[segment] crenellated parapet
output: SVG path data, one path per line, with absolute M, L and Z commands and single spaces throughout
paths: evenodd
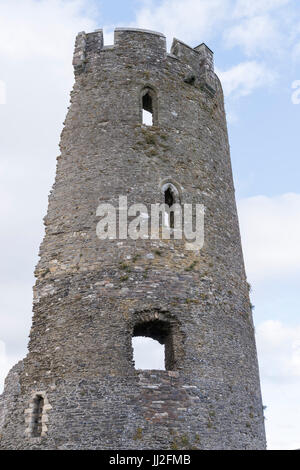
M 89 69 L 85 66 L 101 60 L 103 54 L 111 53 L 114 54 L 114 59 L 120 61 L 124 56 L 128 64 L 132 60 L 133 64 L 150 64 L 163 66 L 174 59 L 180 62 L 185 69 L 185 74 L 184 81 L 191 84 L 198 85 L 203 87 L 212 94 L 215 94 L 216 84 L 216 77 L 214 71 L 213 52 L 203 43 L 197 47 L 193 48 L 175 38 L 172 44 L 170 53 L 167 53 L 166 42 L 166 37 L 161 33 L 148 30 L 132 28 L 116 28 L 114 32 L 114 45 L 104 46 L 103 34 L 103 30 L 99 29 L 94 32 L 90 33 L 81 32 L 77 35 L 73 60 L 75 75 L 81 74 Z

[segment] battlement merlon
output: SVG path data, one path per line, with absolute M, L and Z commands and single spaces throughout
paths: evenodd
M 203 43 L 198 46 L 193 48 L 175 38 L 171 48 L 170 54 L 167 54 L 166 39 L 162 33 L 148 30 L 132 28 L 116 28 L 114 32 L 114 44 L 110 46 L 104 46 L 103 34 L 103 30 L 99 29 L 91 33 L 80 32 L 76 38 L 73 62 L 75 74 L 83 72 L 90 54 L 97 54 L 102 51 L 117 50 L 126 52 L 130 50 L 134 56 L 140 56 L 144 61 L 154 56 L 158 59 L 175 58 L 182 62 L 192 70 L 196 72 L 201 81 L 212 85 L 215 79 L 214 70 L 213 52 Z
M 213 52 L 203 43 L 198 46 L 193 48 L 182 42 L 181 40 L 174 38 L 171 49 L 171 54 L 175 56 L 182 61 L 188 64 L 195 69 L 199 67 L 212 72 L 214 71 Z

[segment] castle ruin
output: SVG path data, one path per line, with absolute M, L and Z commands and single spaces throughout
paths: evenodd
M 77 35 L 73 62 L 75 82 L 61 140 L 55 182 L 49 198 L 48 212 L 44 220 L 46 231 L 40 250 L 40 259 L 35 271 L 34 312 L 27 357 L 10 370 L 0 402 L 0 449 L 265 449 L 265 439 L 263 415 L 252 313 L 244 267 L 235 199 L 222 89 L 214 70 L 212 52 L 205 44 L 192 48 L 175 38 L 168 54 L 164 34 L 144 30 L 116 28 L 114 46 L 104 46 L 102 30 Z M 100 239 L 96 232 L 98 221 L 97 208 L 102 202 L 117 207 L 120 195 L 127 197 L 128 205 L 140 203 L 148 207 L 155 203 L 201 204 L 205 207 L 204 244 L 200 251 L 188 250 L 184 239 Z M 158 340 L 165 348 L 165 370 L 135 370 L 132 342 L 133 336 L 145 336 Z M 152 125 L 143 125 L 142 110 L 152 114 Z

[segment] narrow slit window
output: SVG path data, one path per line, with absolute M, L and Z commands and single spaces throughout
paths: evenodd
M 174 194 L 171 188 L 169 186 L 164 193 L 165 200 L 165 204 L 171 209 L 171 208 L 175 202 L 175 199 Z M 174 228 L 174 211 L 170 209 L 167 215 L 168 220 L 167 221 L 170 227 L 170 228 Z
M 140 110 L 141 114 L 142 124 L 148 126 L 158 126 L 158 109 L 157 94 L 155 90 L 150 86 L 146 86 L 141 90 L 140 99 Z
M 44 399 L 41 395 L 37 395 L 34 400 L 33 402 L 32 423 L 32 436 L 35 437 L 40 437 L 42 433 L 42 418 L 44 403 Z
M 142 112 L 143 124 L 150 126 L 154 125 L 153 124 L 153 101 L 151 96 L 149 92 L 147 92 L 143 95 L 142 100 Z

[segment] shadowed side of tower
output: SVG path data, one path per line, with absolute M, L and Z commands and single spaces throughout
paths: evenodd
M 27 358 L 10 373 L 0 404 L 1 448 L 94 449 L 261 449 L 265 447 L 263 416 L 252 318 L 242 253 L 234 193 L 222 89 L 213 69 L 213 54 L 204 43 L 194 49 L 175 39 L 168 55 L 163 34 L 140 30 L 117 28 L 113 46 L 104 46 L 102 30 L 77 36 L 74 57 L 75 82 L 61 140 L 61 154 L 58 158 L 56 180 L 50 195 L 48 212 L 45 218 L 46 234 L 41 247 L 34 291 L 34 315 Z M 200 251 L 189 250 L 185 240 L 120 237 L 100 240 L 96 232 L 100 219 L 98 206 L 105 203 L 118 208 L 120 196 L 127 199 L 128 206 L 141 203 L 147 208 L 156 203 L 201 204 L 205 206 L 204 245 Z M 134 369 L 132 336 L 149 336 L 165 344 L 166 371 L 142 371 Z M 152 126 L 143 125 L 143 109 L 152 114 Z

